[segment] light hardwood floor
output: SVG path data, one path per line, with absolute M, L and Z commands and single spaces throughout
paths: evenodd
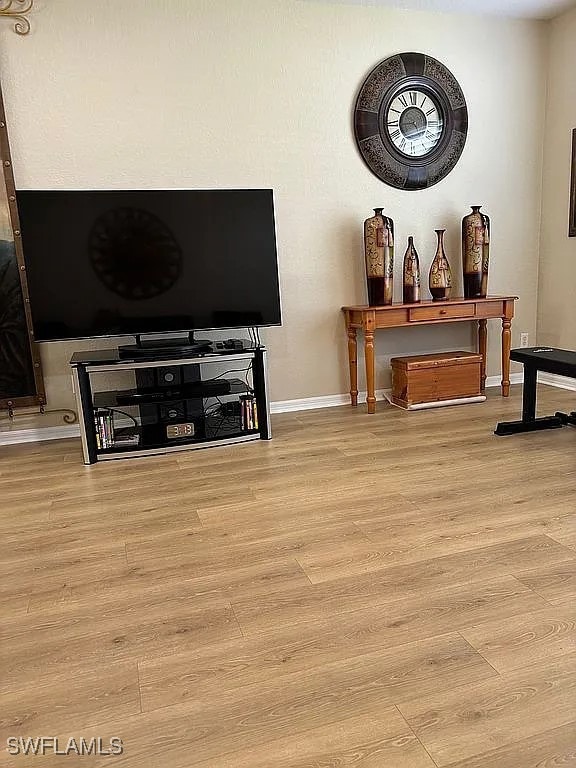
M 276 416 L 273 441 L 83 467 L 77 440 L 0 448 L 0 604 L 2 635 L 0 642 L 0 765 L 165 767 L 178 768 L 543 768 L 576 766 L 576 430 L 572 428 L 510 437 L 493 436 L 496 421 L 519 417 L 520 389 L 514 386 L 508 402 L 491 389 L 486 404 L 409 413 L 381 404 L 376 415 L 345 407 Z M 121 737 L 125 754 L 115 757 L 10 757 L 4 750 L 8 736 Z M 539 400 L 542 413 L 576 408 L 576 393 L 540 386 Z

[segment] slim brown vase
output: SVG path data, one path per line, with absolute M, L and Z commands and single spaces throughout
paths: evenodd
M 432 298 L 435 301 L 445 300 L 449 298 L 451 290 L 452 280 L 450 267 L 444 251 L 444 229 L 435 230 L 437 237 L 437 246 L 436 253 L 430 268 L 429 277 L 429 287 Z
M 417 303 L 421 301 L 420 284 L 420 271 L 418 255 L 413 243 L 413 237 L 409 236 L 407 249 L 405 253 L 403 265 L 403 303 Z
M 368 218 L 364 223 L 364 243 L 369 305 L 374 306 L 388 305 L 392 303 L 393 285 L 394 239 L 394 225 L 392 219 L 382 215 L 382 208 L 375 208 L 373 217 Z
M 472 213 L 464 217 L 462 221 L 462 258 L 464 294 L 465 298 L 486 297 L 488 276 L 490 238 L 490 220 L 488 216 L 480 212 L 481 206 L 472 206 Z

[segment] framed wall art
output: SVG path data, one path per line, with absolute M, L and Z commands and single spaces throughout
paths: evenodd
M 0 157 L 3 173 L 0 183 L 0 409 L 12 410 L 19 407 L 40 406 L 45 405 L 45 394 L 38 346 L 34 343 L 26 275 L 8 136 L 2 93 L 0 88 Z

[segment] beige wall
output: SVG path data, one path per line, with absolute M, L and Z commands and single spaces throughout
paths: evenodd
M 571 349 L 576 349 L 576 237 L 568 238 L 568 219 L 570 176 L 570 162 L 572 131 L 576 126 L 576 8 L 550 23 L 548 89 L 543 180 L 542 222 L 540 250 L 539 295 L 538 308 L 538 343 Z
M 346 344 L 339 307 L 365 301 L 361 223 L 378 204 L 395 220 L 398 246 L 396 298 L 400 297 L 400 267 L 408 234 L 414 235 L 425 277 L 435 250 L 434 228 L 447 227 L 447 253 L 460 286 L 460 221 L 471 203 L 482 203 L 492 218 L 493 235 L 490 292 L 520 295 L 512 342 L 517 345 L 520 330 L 535 335 L 546 43 L 546 26 L 539 22 L 395 11 L 373 7 L 281 0 L 132 0 L 122 3 L 53 0 L 36 4 L 31 37 L 22 39 L 3 27 L 0 60 L 17 184 L 23 188 L 236 187 L 273 187 L 275 191 L 284 326 L 263 333 L 270 350 L 272 399 L 283 400 L 347 392 Z M 428 190 L 407 193 L 390 188 L 369 173 L 356 150 L 350 122 L 356 91 L 369 70 L 382 58 L 407 50 L 423 51 L 442 60 L 459 79 L 468 102 L 470 124 L 467 144 L 459 164 L 445 180 Z M 449 327 L 390 332 L 378 338 L 378 386 L 386 385 L 388 355 L 471 347 L 473 336 L 468 323 Z M 50 404 L 54 407 L 71 402 L 67 366 L 71 345 L 44 345 L 42 351 Z M 499 371 L 499 328 L 490 325 L 488 374 Z M 70 285 L 70 300 L 82 301 Z

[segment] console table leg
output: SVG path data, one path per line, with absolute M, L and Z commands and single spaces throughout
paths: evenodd
M 374 330 L 365 330 L 365 359 L 366 373 L 367 395 L 366 401 L 368 413 L 371 414 L 375 413 L 376 400 L 375 393 L 375 370 L 374 347 Z
M 349 361 L 350 383 L 350 390 L 351 406 L 357 406 L 358 398 L 357 369 L 357 329 L 349 327 L 348 330 L 348 349 Z
M 501 384 L 502 388 L 502 396 L 507 397 L 509 396 L 510 386 L 510 359 L 511 337 L 511 320 L 508 318 L 503 318 L 502 323 L 502 380 Z
M 481 371 L 481 390 L 485 391 L 486 373 L 487 341 L 487 319 L 480 319 L 478 322 L 478 353 L 482 356 Z

